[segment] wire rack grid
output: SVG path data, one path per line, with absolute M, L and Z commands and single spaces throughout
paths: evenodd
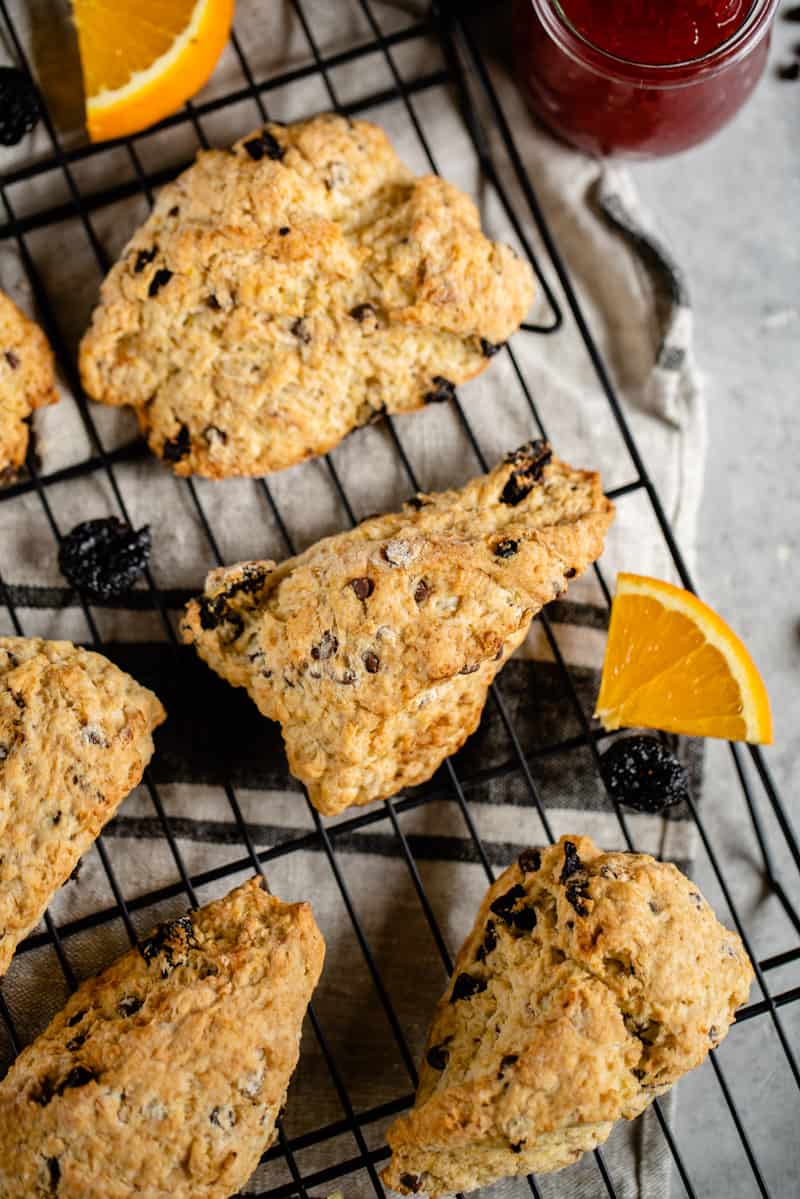
M 431 170 L 439 170 L 415 100 L 428 89 L 447 85 L 455 100 L 477 160 L 530 260 L 547 301 L 548 320 L 523 326 L 526 336 L 557 336 L 566 321 L 576 325 L 631 461 L 632 479 L 609 493 L 615 499 L 645 494 L 680 578 L 691 589 L 692 582 L 581 306 L 513 138 L 509 122 L 468 17 L 435 6 L 428 17 L 384 34 L 372 0 L 356 0 L 370 34 L 366 40 L 326 58 L 302 0 L 292 0 L 291 8 L 309 49 L 308 65 L 258 80 L 236 31 L 232 43 L 246 87 L 184 109 L 159 127 L 189 126 L 201 147 L 208 145 L 203 119 L 249 98 L 266 120 L 270 93 L 316 76 L 321 81 L 331 107 L 347 116 L 388 104 L 402 104 Z M 63 535 L 51 496 L 53 487 L 99 472 L 107 479 L 119 516 L 130 518 L 115 466 L 145 453 L 140 441 L 108 451 L 84 395 L 52 301 L 27 241 L 34 231 L 76 215 L 101 272 L 111 264 L 91 219 L 95 210 L 138 192 L 151 202 L 155 188 L 178 173 L 177 167 L 145 169 L 135 136 L 113 144 L 64 150 L 47 109 L 43 115 L 51 149 L 46 158 L 7 173 L 0 186 L 5 222 L 0 227 L 0 242 L 16 246 L 61 369 L 75 396 L 93 451 L 83 461 L 46 475 L 30 453 L 25 478 L 0 492 L 1 503 L 27 492 L 35 494 L 57 544 Z M 143 782 L 175 865 L 175 882 L 127 900 L 101 834 L 96 845 L 115 905 L 60 928 L 48 912 L 44 931 L 28 938 L 18 953 L 50 945 L 70 989 L 77 985 L 67 946 L 73 934 L 119 917 L 132 945 L 138 940 L 132 913 L 182 894 L 196 908 L 198 888 L 250 868 L 262 875 L 269 862 L 314 844 L 324 854 L 412 1088 L 418 1083 L 414 1059 L 336 854 L 339 837 L 386 821 L 399 849 L 444 969 L 450 972 L 452 956 L 400 815 L 440 798 L 442 787 L 432 785 L 414 796 L 393 798 L 329 827 L 309 804 L 312 832 L 257 850 L 233 784 L 226 782 L 223 790 L 241 842 L 242 856 L 213 869 L 192 875 L 151 772 Z M 768 837 L 768 823 L 781 835 L 781 851 L 800 871 L 800 846 L 760 750 L 730 744 L 731 764 L 758 848 L 758 874 L 797 936 L 788 949 L 759 961 L 734 896 L 729 871 L 693 799 L 689 808 L 712 872 L 756 967 L 758 998 L 738 1013 L 737 1025 L 750 1020 L 767 1021 L 785 1068 L 800 1088 L 800 1069 L 779 1009 L 800 1002 L 800 986 L 771 991 L 769 974 L 800 960 L 800 913 L 782 883 Z M 336 1059 L 312 1004 L 309 1021 L 341 1108 L 340 1119 L 291 1139 L 280 1126 L 278 1141 L 264 1159 L 284 1158 L 290 1180 L 260 1193 L 275 1198 L 298 1195 L 364 1171 L 376 1196 L 385 1195 L 376 1167 L 389 1154 L 384 1145 L 369 1148 L 367 1132 L 411 1104 L 409 1088 L 389 1102 L 360 1111 L 347 1090 L 347 1063 Z M 581 733 L 549 749 L 588 752 L 597 774 L 603 734 L 590 720 L 546 609 L 539 618 Z M 537 753 L 526 750 L 498 686 L 493 686 L 490 699 L 506 732 L 510 757 L 503 771 L 516 773 L 523 781 L 546 838 L 553 833 L 536 777 Z M 333 72 L 377 52 L 384 58 L 391 86 L 350 103 L 341 103 Z M 708 1057 L 757 1193 L 770 1194 L 758 1151 L 715 1051 Z M 85 195 L 76 180 L 81 160 L 121 149 L 130 159 L 134 179 Z M 63 176 L 68 198 L 33 214 L 16 215 L 9 190 L 55 168 Z M 445 784 L 488 881 L 495 874 L 466 797 L 470 783 L 450 760 L 444 766 Z M 439 41 L 444 67 L 407 79 L 398 67 L 398 51 L 426 37 Z M 297 1160 L 303 1149 L 332 1141 L 348 1131 L 358 1151 L 308 1173 Z M 674 1132 L 657 1101 L 653 1106 L 683 1194 L 698 1194 Z M 184 482 L 212 564 L 223 563 L 220 545 L 196 484 L 189 478 Z M 177 650 L 167 599 L 148 569 L 147 594 L 169 644 Z M 534 436 L 547 436 L 538 408 L 511 346 L 505 349 L 524 395 Z M 0 0 L 0 18 L 20 67 L 32 70 L 7 0 Z M 291 555 L 296 547 L 268 481 L 255 484 Z M 516 209 L 490 147 L 500 142 L 528 212 Z M 329 456 L 325 466 L 349 522 L 357 523 L 347 487 Z M 454 408 L 479 467 L 488 467 L 477 435 L 457 397 Z M 415 471 L 391 418 L 387 430 L 412 489 L 420 490 Z M 22 1048 L 10 1007 L 0 990 L 0 1014 L 13 1054 Z M 0 573 L 0 589 L 14 633 L 25 634 L 18 606 Z M 595 1152 L 598 1194 L 619 1194 L 600 1150 Z M 91 603 L 79 596 L 90 644 L 101 649 L 103 642 Z M 626 847 L 637 848 L 625 813 L 610 797 Z M 531 220 L 542 248 L 535 253 L 524 231 Z M 595 572 L 608 605 L 611 593 L 599 565 Z M 527 1180 L 533 1196 L 541 1194 L 535 1177 Z

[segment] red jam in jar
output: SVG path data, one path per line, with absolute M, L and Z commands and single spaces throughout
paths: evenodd
M 648 157 L 671 154 L 703 141 L 733 117 L 752 92 L 764 70 L 777 0 L 579 0 L 514 0 L 514 48 L 518 75 L 533 110 L 557 134 L 593 154 Z

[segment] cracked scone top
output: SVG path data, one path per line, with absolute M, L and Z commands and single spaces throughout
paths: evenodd
M 308 903 L 286 904 L 266 894 L 255 878 L 214 903 L 160 927 L 97 977 L 85 981 L 40 1037 L 20 1055 L 0 1086 L 0 1194 L 5 1199 L 164 1199 L 226 1199 L 240 1190 L 277 1134 L 275 1127 L 298 1058 L 302 1021 L 323 964 L 324 944 Z
M 17 945 L 36 926 L 54 892 L 61 886 L 125 797 L 138 784 L 153 752 L 152 732 L 166 717 L 158 698 L 101 655 L 83 650 L 68 642 L 3 636 L 0 640 L 0 955 L 0 977 L 5 973 Z
M 37 325 L 26 317 L 6 294 L 0 291 L 0 482 L 24 463 L 29 439 L 29 418 L 33 410 L 56 402 L 58 398 L 55 387 L 53 355 L 44 333 Z
M 194 165 L 161 191 L 152 214 L 131 240 L 102 286 L 101 300 L 81 347 L 81 375 L 88 394 L 104 403 L 133 405 L 152 450 L 182 475 L 195 473 L 214 478 L 268 473 L 330 449 L 350 431 L 387 413 L 404 412 L 451 396 L 454 386 L 476 375 L 523 320 L 534 295 L 530 266 L 482 234 L 474 202 L 443 179 L 414 176 L 399 159 L 381 128 L 328 114 L 287 126 L 272 124 L 227 149 L 202 152 Z
M 544 850 L 528 850 L 490 887 L 434 1016 L 414 1108 L 391 1125 L 387 1137 L 393 1156 L 382 1177 L 393 1190 L 434 1196 L 475 1189 L 503 1177 L 561 1169 L 607 1139 L 617 1118 L 632 1119 L 720 1042 L 748 994 L 754 972 L 738 936 L 723 927 L 693 884 L 673 865 L 642 854 L 599 851 L 588 837 L 572 836 Z
M 281 723 L 291 772 L 307 785 L 311 801 L 326 815 L 396 793 L 400 788 L 423 782 L 476 729 L 491 680 L 524 638 L 533 615 L 600 555 L 613 512 L 596 474 L 575 470 L 553 458 L 545 443 L 533 441 L 458 491 L 417 496 L 398 513 L 371 518 L 352 530 L 324 540 L 284 563 L 250 562 L 211 572 L 203 596 L 188 605 L 181 632 L 208 665 L 235 686 L 244 686 L 263 714 Z

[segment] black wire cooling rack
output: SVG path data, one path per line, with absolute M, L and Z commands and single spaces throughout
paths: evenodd
M 615 500 L 644 493 L 681 580 L 690 589 L 692 582 L 614 389 L 513 138 L 509 122 L 468 18 L 453 5 L 384 35 L 371 0 L 356 0 L 370 35 L 344 52 L 324 56 L 303 3 L 293 0 L 290 7 L 309 49 L 307 64 L 259 81 L 236 32 L 231 43 L 247 86 L 185 109 L 163 122 L 159 129 L 188 126 L 205 147 L 204 118 L 248 99 L 266 119 L 269 94 L 316 77 L 324 87 L 330 107 L 348 115 L 388 105 L 402 105 L 432 171 L 438 169 L 415 101 L 429 89 L 446 86 L 459 112 L 477 160 L 532 263 L 547 302 L 548 320 L 524 326 L 527 335 L 557 337 L 567 321 L 575 323 L 630 458 L 633 478 L 609 493 Z M 77 371 L 28 241 L 32 233 L 76 216 L 102 273 L 111 263 L 93 225 L 93 212 L 137 193 L 151 202 L 154 188 L 178 173 L 178 167 L 145 169 L 137 138 L 65 150 L 46 109 L 43 118 L 51 148 L 46 157 L 7 173 L 0 188 L 5 216 L 0 241 L 16 247 L 64 376 L 73 391 L 93 451 L 84 461 L 43 475 L 30 453 L 27 477 L 0 492 L 0 503 L 35 492 L 56 543 L 63 537 L 51 490 L 97 471 L 107 478 L 119 515 L 129 517 L 114 466 L 143 452 L 139 443 L 106 450 L 90 406 L 81 392 Z M 412 1087 L 417 1080 L 414 1060 L 338 860 L 337 841 L 344 835 L 386 822 L 401 854 L 445 969 L 453 964 L 409 838 L 398 816 L 437 797 L 433 789 L 383 802 L 329 827 L 312 808 L 313 831 L 257 851 L 232 783 L 223 787 L 244 855 L 202 874 L 191 874 L 151 772 L 143 782 L 170 850 L 177 877 L 176 882 L 127 901 L 101 835 L 96 846 L 115 901 L 114 906 L 60 929 L 48 912 L 45 932 L 29 937 L 19 954 L 49 943 L 71 988 L 77 984 L 63 942 L 73 933 L 119 917 L 133 945 L 137 935 L 131 913 L 182 894 L 195 907 L 198 888 L 250 868 L 261 874 L 268 862 L 314 844 L 326 859 Z M 738 1013 L 737 1022 L 764 1021 L 780 1050 L 779 1064 L 800 1088 L 800 1068 L 778 1009 L 800 1002 L 800 986 L 772 992 L 769 975 L 800 960 L 800 913 L 782 884 L 768 840 L 768 823 L 781 833 L 780 857 L 800 869 L 800 847 L 760 750 L 731 744 L 732 773 L 748 813 L 758 850 L 757 879 L 780 907 L 798 938 L 785 951 L 759 961 L 733 894 L 730 872 L 693 799 L 687 802 L 711 871 L 756 967 L 758 998 Z M 371 1128 L 410 1105 L 410 1092 L 369 1110 L 358 1110 L 348 1091 L 346 1062 L 337 1061 L 312 1006 L 309 1020 L 341 1109 L 340 1119 L 291 1139 L 283 1130 L 266 1160 L 284 1157 L 290 1181 L 260 1193 L 278 1199 L 343 1181 L 356 1172 L 366 1172 L 377 1197 L 385 1194 L 376 1169 L 389 1150 L 367 1145 Z M 604 734 L 591 723 L 546 611 L 538 617 L 581 732 L 549 749 L 588 752 L 596 772 Z M 537 753 L 526 750 L 498 689 L 490 695 L 507 739 L 511 759 L 506 771 L 518 774 L 549 838 L 553 835 L 536 777 Z M 374 54 L 381 54 L 392 85 L 351 103 L 341 103 L 332 77 L 337 68 L 352 66 Z M 735 1100 L 716 1051 L 708 1059 L 736 1132 L 756 1193 L 770 1194 L 746 1118 Z M 84 195 L 78 183 L 81 161 L 121 151 L 130 157 L 132 179 Z M 67 197 L 36 212 L 16 215 L 11 190 L 53 170 L 60 175 Z M 492 864 L 477 829 L 466 793 L 468 781 L 451 761 L 445 764 L 445 780 L 486 878 L 493 879 Z M 444 66 L 406 79 L 397 64 L 405 47 L 422 39 L 438 39 Z M 298 1160 L 305 1149 L 331 1142 L 347 1131 L 358 1151 L 307 1173 Z M 675 1134 L 657 1101 L 653 1108 L 684 1194 L 697 1195 Z M 223 563 L 219 544 L 195 482 L 184 481 L 213 564 Z M 20 67 L 32 70 L 9 5 L 0 0 L 4 31 Z M 511 348 L 506 349 L 530 413 L 531 435 L 546 435 L 537 406 Z M 168 641 L 176 642 L 165 596 L 147 571 L 148 595 Z M 491 146 L 501 146 L 528 212 L 518 211 L 495 163 Z M 291 537 L 267 480 L 257 481 L 289 554 L 295 552 Z M 354 524 L 356 519 L 343 481 L 330 457 L 325 464 L 344 511 Z M 481 469 L 489 464 L 457 398 L 456 414 Z M 411 488 L 419 489 L 413 468 L 390 419 L 386 426 Z M 596 1151 L 597 1194 L 618 1195 L 601 1151 Z M 21 1046 L 9 1005 L 0 992 L 0 1015 L 14 1054 Z M 96 617 L 86 597 L 79 597 L 91 644 L 103 647 Z M 1 576 L 0 588 L 14 632 L 25 635 L 17 605 Z M 625 812 L 614 806 L 625 845 L 636 848 Z M 523 229 L 532 220 L 542 249 L 535 254 Z M 611 595 L 599 566 L 596 574 L 607 603 Z M 532 1195 L 541 1194 L 534 1178 L 528 1179 Z M 568 1173 L 559 1194 L 571 1193 Z

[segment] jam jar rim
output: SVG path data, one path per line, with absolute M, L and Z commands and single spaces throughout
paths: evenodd
M 703 82 L 749 54 L 769 31 L 780 0 L 754 0 L 746 19 L 734 33 L 717 47 L 698 57 L 665 64 L 647 64 L 615 55 L 594 43 L 574 26 L 565 12 L 560 0 L 521 0 L 530 6 L 546 31 L 564 53 L 580 64 L 605 77 L 650 88 L 678 88 Z

